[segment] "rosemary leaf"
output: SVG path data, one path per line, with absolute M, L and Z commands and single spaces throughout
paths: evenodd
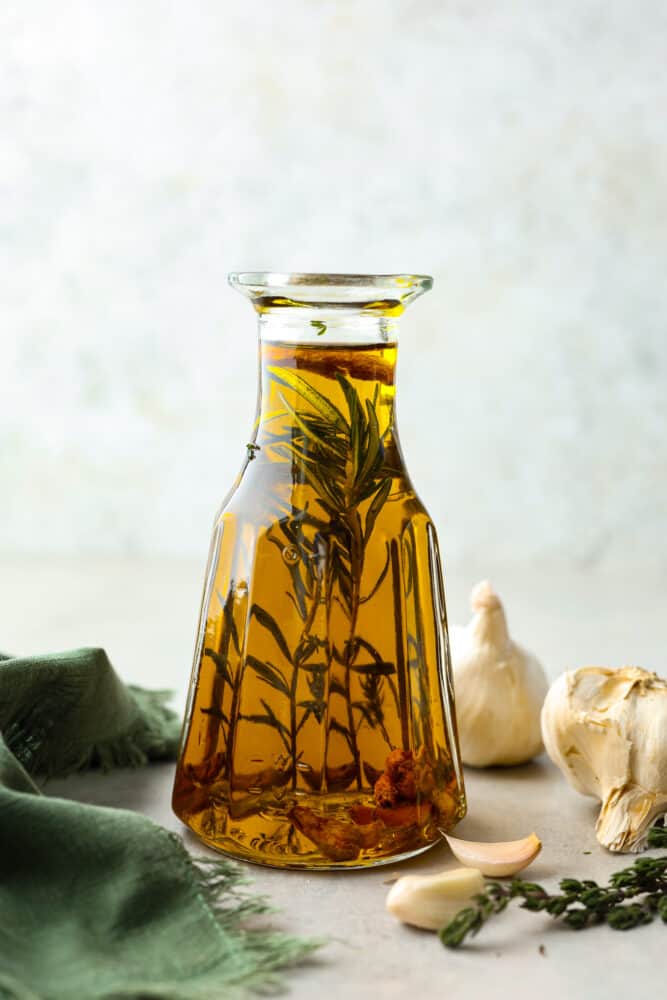
M 261 661 L 252 655 L 247 653 L 246 660 L 247 665 L 252 668 L 259 678 L 270 686 L 288 696 L 290 695 L 290 689 L 281 671 L 273 665 L 265 661 Z
M 391 478 L 386 478 L 382 483 L 370 504 L 366 517 L 364 533 L 364 542 L 367 542 L 371 534 L 377 518 L 388 497 L 392 484 Z
M 281 392 L 280 397 L 286 409 L 290 414 L 296 425 L 303 433 L 306 437 L 319 447 L 329 452 L 337 458 L 344 457 L 344 451 L 336 438 L 331 436 L 329 427 L 329 440 L 315 429 L 312 421 L 308 420 L 307 416 L 293 408 L 285 398 Z
M 350 665 L 350 669 L 354 672 L 361 674 L 365 674 L 379 676 L 387 676 L 395 673 L 395 664 L 387 662 L 375 662 L 371 663 Z
M 295 391 L 319 413 L 327 421 L 342 430 L 347 430 L 347 424 L 341 412 L 328 400 L 323 396 L 308 382 L 292 370 L 275 366 L 269 366 L 268 370 L 274 379 Z
M 271 633 L 284 657 L 290 663 L 292 658 L 289 647 L 279 626 L 275 619 L 271 614 L 256 603 L 253 603 L 251 610 L 251 616 L 254 616 L 259 623 Z
M 231 675 L 229 671 L 228 660 L 215 650 L 209 647 L 205 647 L 204 654 L 210 657 L 213 661 L 216 667 L 216 672 L 222 677 L 224 681 L 231 685 L 233 682 Z

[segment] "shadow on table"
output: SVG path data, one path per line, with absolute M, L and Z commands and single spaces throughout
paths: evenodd
M 40 785 L 44 794 L 51 797 L 58 797 L 95 805 L 127 809 L 151 815 L 169 813 L 174 770 L 174 763 L 155 763 L 135 769 L 122 769 L 106 772 L 96 769 L 62 779 L 54 779 Z

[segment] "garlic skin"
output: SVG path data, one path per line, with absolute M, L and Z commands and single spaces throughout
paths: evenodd
M 419 928 L 436 931 L 442 928 L 462 909 L 471 904 L 473 896 L 483 892 L 485 887 L 483 876 L 479 870 L 470 868 L 459 868 L 428 876 L 410 875 L 399 878 L 389 891 L 386 902 L 386 909 L 403 922 Z
M 548 687 L 546 676 L 539 661 L 510 639 L 502 604 L 490 584 L 485 580 L 475 586 L 470 597 L 474 616 L 466 628 L 454 627 L 450 634 L 455 694 L 455 702 L 462 762 L 476 767 L 517 765 L 526 762 L 541 752 L 540 712 Z
M 445 834 L 445 838 L 455 858 L 462 864 L 479 869 L 484 876 L 496 878 L 514 875 L 528 867 L 541 851 L 542 844 L 534 832 L 519 840 L 503 842 L 478 842 L 462 840 Z
M 600 844 L 611 851 L 624 853 L 639 852 L 645 848 L 649 829 L 657 817 L 667 813 L 667 681 L 638 667 L 609 668 L 603 667 L 583 667 L 563 675 L 550 687 L 542 712 L 542 733 L 547 753 L 577 791 L 599 799 L 602 805 L 596 825 L 596 835 Z

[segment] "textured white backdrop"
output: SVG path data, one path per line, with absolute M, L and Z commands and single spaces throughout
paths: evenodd
M 5 0 L 0 12 L 0 552 L 205 554 L 212 514 L 238 469 L 253 416 L 256 370 L 253 313 L 224 283 L 230 268 L 433 272 L 436 288 L 406 315 L 401 349 L 399 403 L 401 431 L 410 471 L 437 524 L 447 559 L 508 560 L 550 557 L 580 566 L 631 559 L 667 561 L 667 5 L 661 0 L 506 0 L 281 1 L 165 0 Z

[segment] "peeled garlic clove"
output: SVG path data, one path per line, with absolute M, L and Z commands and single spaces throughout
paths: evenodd
M 465 865 L 477 868 L 484 875 L 490 877 L 500 877 L 514 875 L 528 866 L 540 852 L 542 845 L 535 833 L 531 833 L 528 837 L 513 841 L 490 843 L 467 841 L 447 836 L 446 839 L 456 859 Z
M 410 875 L 401 877 L 392 887 L 387 897 L 386 905 L 387 910 L 403 922 L 419 928 L 437 931 L 447 924 L 459 911 L 469 905 L 475 895 L 483 892 L 485 887 L 482 873 L 476 868 L 460 868 L 428 876 Z

